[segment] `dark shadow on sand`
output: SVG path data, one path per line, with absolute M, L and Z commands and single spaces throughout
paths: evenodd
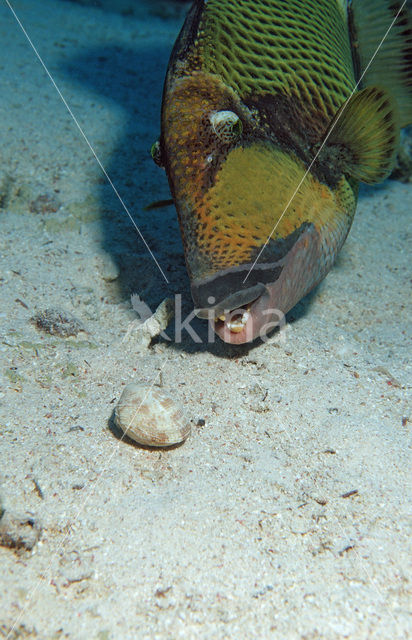
M 160 111 L 164 76 L 170 52 L 170 47 L 156 48 L 141 44 L 136 39 L 136 48 L 129 49 L 111 44 L 104 48 L 92 49 L 78 58 L 74 58 L 66 65 L 65 72 L 75 81 L 96 93 L 96 103 L 101 96 L 103 105 L 109 100 L 124 111 L 124 131 L 110 155 L 110 160 L 103 163 L 108 174 L 168 280 L 168 284 L 155 263 L 118 198 L 102 172 L 97 185 L 101 210 L 101 223 L 103 231 L 103 249 L 112 256 L 120 270 L 120 276 L 111 287 L 111 295 L 119 301 L 130 301 L 130 295 L 137 292 L 153 310 L 166 297 L 182 291 L 189 298 L 189 283 L 186 273 L 179 229 L 175 209 L 171 206 L 148 212 L 144 208 L 153 201 L 170 197 L 166 176 L 162 170 L 155 166 L 150 155 L 151 144 L 158 138 L 160 127 Z M 96 184 L 91 184 L 91 190 L 96 190 Z M 97 143 L 95 152 L 100 155 Z M 96 118 L 99 112 L 96 108 Z

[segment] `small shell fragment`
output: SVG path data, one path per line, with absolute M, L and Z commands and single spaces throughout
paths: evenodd
M 122 431 L 127 436 L 140 444 L 157 447 L 165 447 L 183 442 L 188 436 L 190 432 L 190 424 L 185 420 L 182 412 L 171 398 L 164 393 L 157 389 L 143 384 L 129 383 L 124 389 L 115 410 L 115 423 Z

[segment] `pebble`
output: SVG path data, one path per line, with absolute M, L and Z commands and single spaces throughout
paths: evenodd
M 39 312 L 30 319 L 38 329 L 46 332 L 52 335 L 57 335 L 61 337 L 77 336 L 80 331 L 85 331 L 85 328 L 81 321 L 68 312 L 62 309 L 53 308 L 49 308 Z
M 18 552 L 21 550 L 31 551 L 41 537 L 42 528 L 38 521 L 30 515 L 26 514 L 20 515 L 11 513 L 7 511 L 3 510 L 0 516 L 0 546 L 8 548 Z
M 140 444 L 156 447 L 165 447 L 183 442 L 190 435 L 190 424 L 185 419 L 182 411 L 170 397 L 158 389 L 143 384 L 129 383 L 124 389 L 115 410 L 115 423 L 122 431 L 127 436 Z
M 120 274 L 120 270 L 118 265 L 110 254 L 104 254 L 101 259 L 101 275 L 103 279 L 107 282 L 112 282 L 118 279 Z
M 54 213 L 58 211 L 61 207 L 61 203 L 55 194 L 45 193 L 40 195 L 34 200 L 30 204 L 29 210 L 33 213 L 40 214 Z

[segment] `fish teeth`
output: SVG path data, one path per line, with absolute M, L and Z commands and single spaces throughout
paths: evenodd
M 229 330 L 234 333 L 238 333 L 242 331 L 248 320 L 250 316 L 250 304 L 242 314 L 242 316 L 230 321 L 226 321 L 226 314 L 222 314 L 214 318 L 215 324 L 219 321 L 224 322 Z
M 243 329 L 247 322 L 251 314 L 247 311 L 245 311 L 240 318 L 233 321 L 227 322 L 226 325 L 228 327 L 230 331 L 234 333 L 238 333 L 243 330 Z

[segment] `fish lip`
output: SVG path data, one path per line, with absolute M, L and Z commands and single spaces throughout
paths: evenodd
M 237 291 L 227 296 L 215 305 L 208 308 L 199 308 L 195 309 L 196 316 L 202 319 L 212 319 L 224 313 L 232 313 L 239 309 L 251 304 L 266 292 L 266 287 L 263 283 L 258 283 L 251 287 Z

